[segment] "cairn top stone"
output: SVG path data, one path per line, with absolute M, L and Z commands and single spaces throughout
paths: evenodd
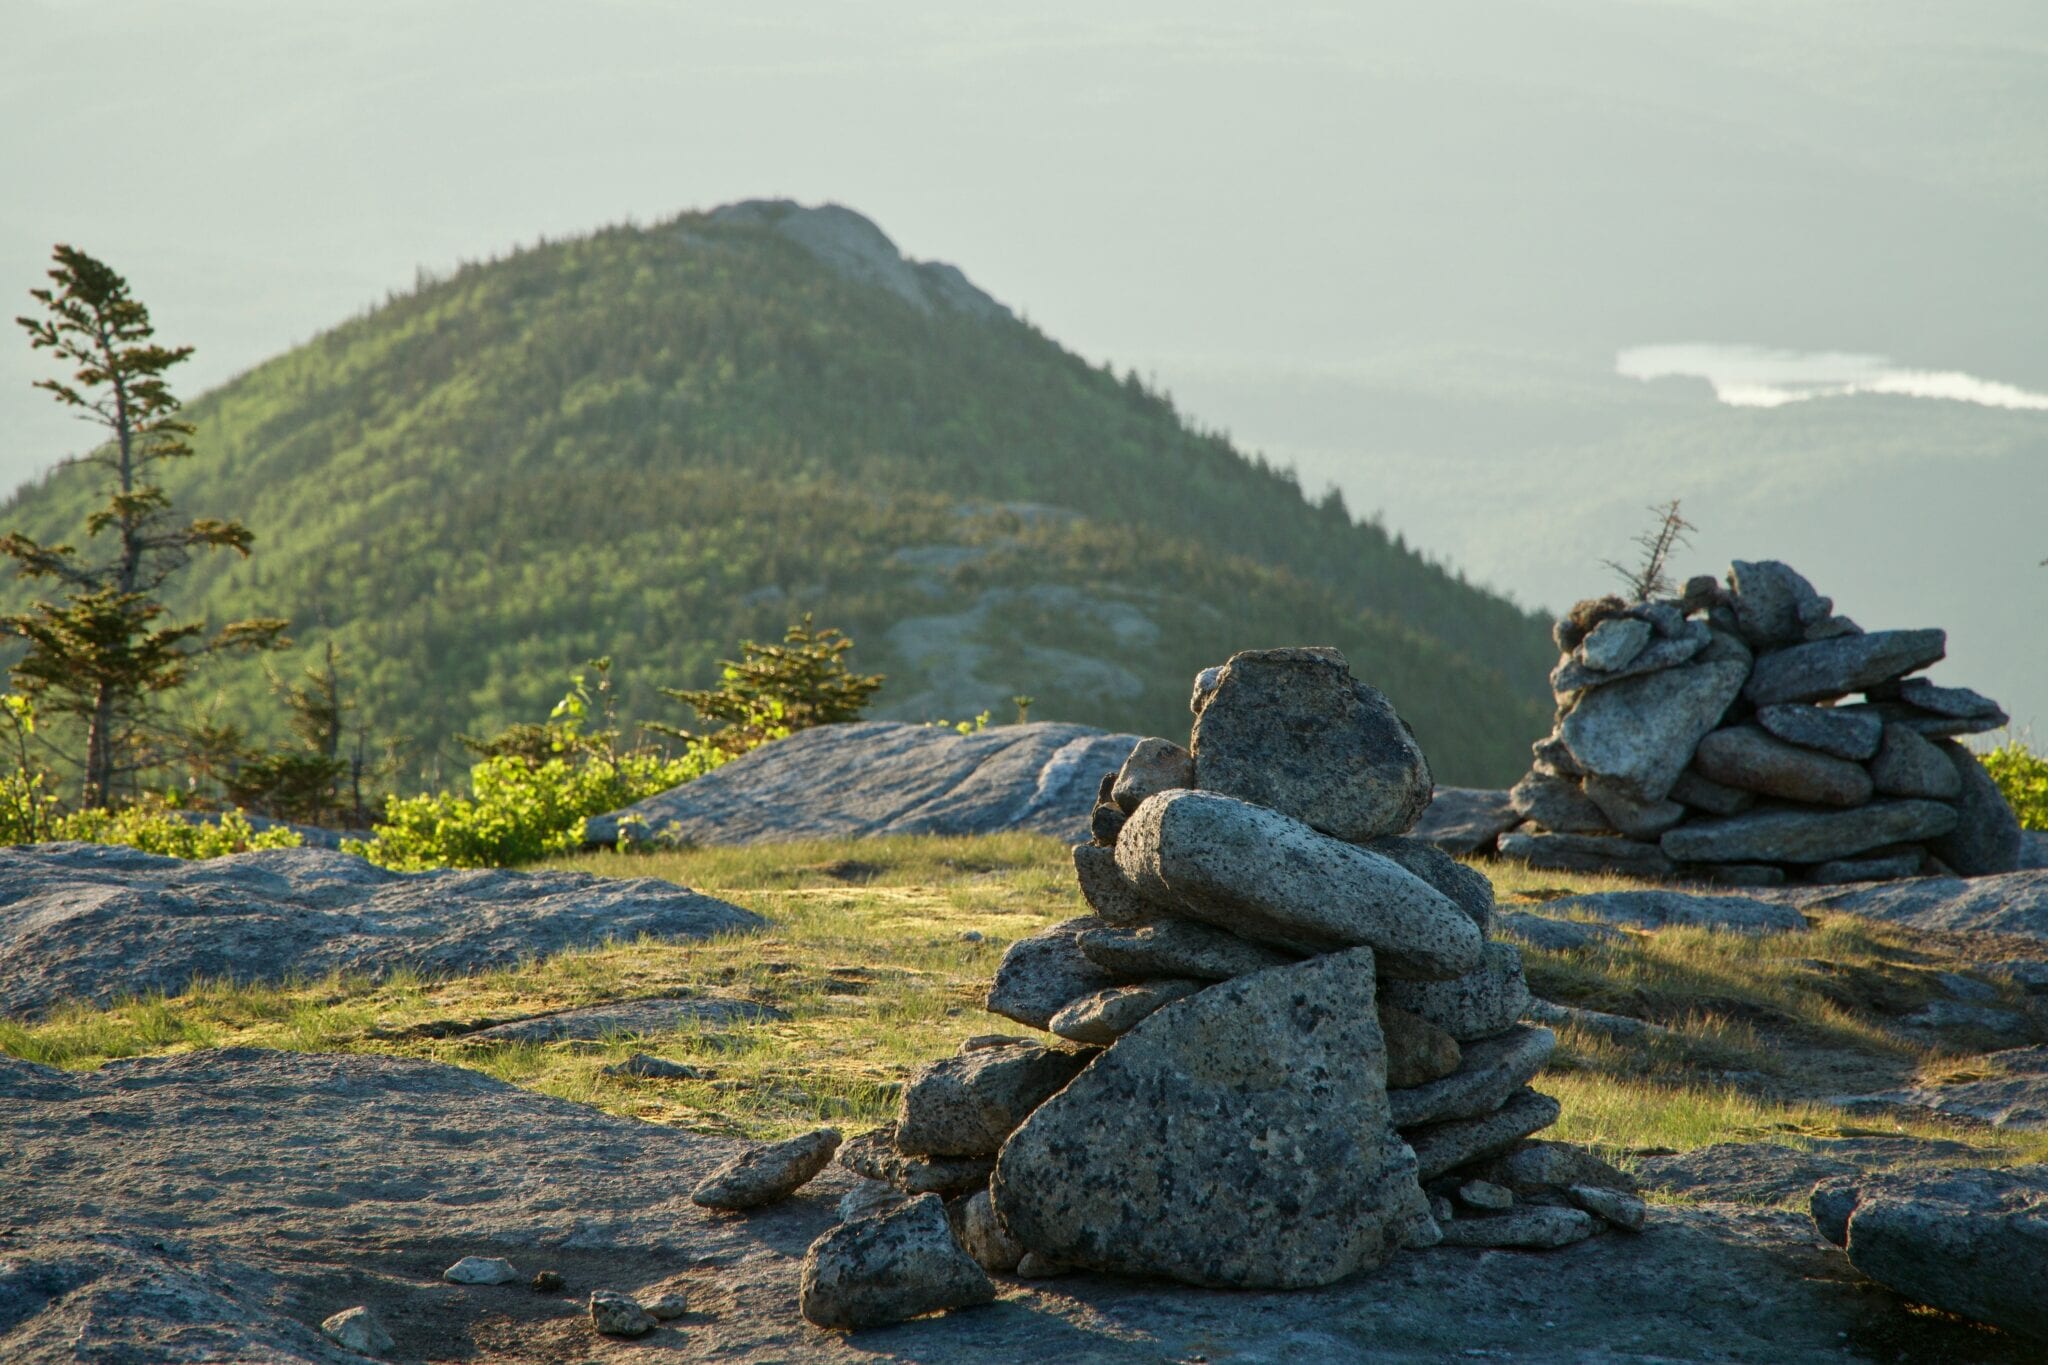
M 1737 560 L 1732 563 L 1729 576 L 1732 589 L 1731 605 L 1742 635 L 1750 643 L 1766 647 L 1802 641 L 1808 627 L 1827 620 L 1832 612 L 1832 601 L 1819 595 L 1808 581 L 1788 565 L 1774 560 L 1753 562 Z
M 1433 797 L 1430 768 L 1413 734 L 1382 693 L 1354 677 L 1342 655 L 1330 648 L 1294 648 L 1242 652 L 1229 659 L 1206 692 L 1197 691 L 1191 742 L 1197 787 L 1276 809 L 1339 839 L 1365 839 L 1401 833 L 1414 824 Z

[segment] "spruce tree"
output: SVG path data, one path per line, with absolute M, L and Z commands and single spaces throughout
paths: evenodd
M 88 540 L 109 536 L 107 556 L 95 559 L 71 544 L 44 544 L 18 531 L 0 538 L 0 553 L 12 558 L 21 577 L 61 584 L 62 602 L 38 601 L 23 611 L 0 617 L 0 632 L 27 642 L 27 651 L 12 669 L 14 685 L 45 714 L 71 717 L 83 726 L 83 802 L 89 806 L 106 805 L 121 780 L 153 762 L 147 742 L 158 699 L 186 681 L 195 662 L 205 656 L 280 647 L 286 621 L 251 617 L 211 631 L 205 622 L 172 622 L 157 593 L 197 552 L 225 549 L 246 557 L 255 537 L 241 523 L 204 518 L 180 523 L 154 473 L 157 464 L 191 456 L 190 428 L 164 376 L 193 349 L 158 345 L 147 309 L 120 274 L 83 251 L 60 243 L 53 251 L 52 288 L 30 290 L 43 316 L 17 318 L 35 350 L 48 350 L 74 370 L 68 378 L 35 381 L 59 403 L 106 430 L 108 440 L 81 460 L 105 469 L 106 501 L 85 522 Z

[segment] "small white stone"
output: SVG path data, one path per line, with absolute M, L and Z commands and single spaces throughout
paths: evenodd
M 512 1282 L 520 1278 L 519 1274 L 507 1259 L 466 1256 L 443 1272 L 443 1279 L 451 1283 L 473 1285 L 498 1285 Z

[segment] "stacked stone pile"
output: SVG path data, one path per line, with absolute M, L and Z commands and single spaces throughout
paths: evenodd
M 847 1223 L 814 1246 L 805 1284 L 870 1283 L 888 1273 L 849 1274 L 845 1258 L 882 1240 L 864 1220 L 905 1218 L 931 1232 L 935 1204 L 945 1204 L 958 1242 L 984 1270 L 1030 1276 L 1084 1268 L 1218 1287 L 1308 1287 L 1377 1267 L 1407 1246 L 1561 1247 L 1611 1225 L 1640 1228 L 1644 1210 L 1628 1177 L 1583 1151 L 1530 1138 L 1559 1118 L 1558 1102 L 1528 1087 L 1556 1045 L 1551 1030 L 1518 1023 L 1530 999 L 1516 948 L 1487 940 L 1493 898 L 1488 880 L 1426 843 L 1402 837 L 1431 799 L 1431 772 L 1412 734 L 1380 693 L 1355 679 L 1334 649 L 1244 652 L 1196 679 L 1190 746 L 1148 738 L 1103 782 L 1091 842 L 1074 848 L 1078 883 L 1093 913 L 1012 945 L 986 1000 L 991 1012 L 1055 1035 L 1050 1041 L 989 1035 L 919 1070 L 902 1089 L 897 1123 L 841 1147 L 840 1163 L 878 1183 L 848 1197 Z M 846 1322 L 843 1291 L 804 1303 L 813 1322 Z
M 1998 729 L 2009 721 L 1997 704 L 1970 689 L 1939 686 L 1915 673 L 1945 657 L 1945 632 L 1938 629 L 1864 631 L 1782 562 L 1735 562 L 1724 583 L 1705 576 L 1691 579 L 1679 597 L 1631 603 L 1612 597 L 1581 602 L 1554 629 L 1563 656 L 1550 678 L 1558 709 L 1555 731 L 1534 745 L 1534 766 L 1511 793 L 1521 825 L 1499 839 L 1499 852 L 1541 867 L 1763 886 L 1792 881 L 1830 883 L 1949 873 L 1980 875 L 2013 870 L 2021 853 L 2018 823 L 1987 773 L 1955 737 Z

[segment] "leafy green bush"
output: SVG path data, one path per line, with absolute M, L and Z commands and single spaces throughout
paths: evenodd
M 343 849 L 394 870 L 505 866 L 572 851 L 581 846 L 586 818 L 625 806 L 698 777 L 723 763 L 730 755 L 710 742 L 691 740 L 679 758 L 644 748 L 621 752 L 612 712 L 611 659 L 591 659 L 595 688 L 583 673 L 574 674 L 570 689 L 543 724 L 518 723 L 489 739 L 464 739 L 482 758 L 471 770 L 471 796 L 441 793 L 391 800 L 370 841 L 343 841 Z
M 557 757 L 535 765 L 511 753 L 485 759 L 471 768 L 472 797 L 443 793 L 393 800 L 372 841 L 344 841 L 343 848 L 396 871 L 448 866 L 471 867 L 504 866 L 572 851 L 581 846 L 585 820 L 696 778 L 725 760 L 722 751 L 698 744 L 680 758 L 631 753 L 612 760 Z
M 1979 755 L 1981 761 L 2017 815 L 2022 828 L 2048 831 L 2048 756 L 2034 752 L 2014 736 L 2005 745 Z
M 207 859 L 235 853 L 266 849 L 297 847 L 303 842 L 299 833 L 283 827 L 258 832 L 238 809 L 221 813 L 215 823 L 194 823 L 160 802 L 149 802 L 113 811 L 93 808 L 55 817 L 42 838 L 130 846 L 149 853 L 186 859 Z

